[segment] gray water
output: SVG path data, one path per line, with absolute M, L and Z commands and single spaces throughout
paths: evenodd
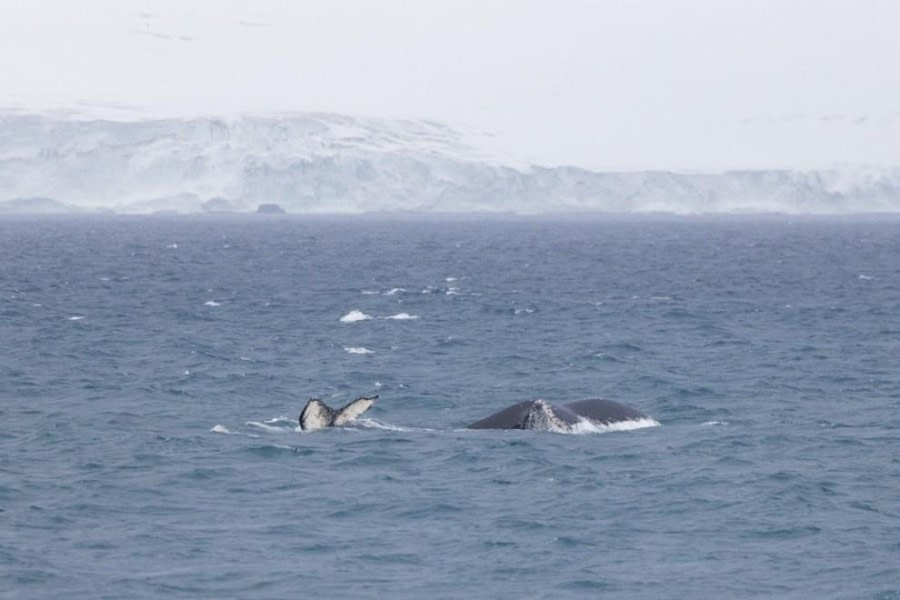
M 0 597 L 409 598 L 900 598 L 900 219 L 691 218 L 485 219 L 247 217 L 3 218 L 0 226 Z M 660 427 L 575 434 L 528 431 L 467 431 L 465 425 L 525 398 L 559 402 L 599 395 L 640 409 L 659 421 Z M 335 406 L 374 392 L 381 398 L 359 423 L 347 428 L 301 433 L 295 420 L 306 399 L 315 395 Z M 342 323 L 354 310 L 372 318 Z

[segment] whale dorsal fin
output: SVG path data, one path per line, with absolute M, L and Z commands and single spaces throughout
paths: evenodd
M 361 397 L 356 399 L 345 406 L 338 410 L 333 420 L 333 425 L 341 426 L 356 419 L 368 410 L 374 403 L 378 395 L 370 397 Z
M 302 411 L 299 417 L 299 423 L 302 430 L 313 430 L 331 426 L 334 424 L 336 412 L 320 400 L 316 398 L 311 398 Z

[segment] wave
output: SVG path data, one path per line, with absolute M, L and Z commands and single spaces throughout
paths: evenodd
M 374 351 L 368 349 L 364 347 L 344 347 L 345 351 L 350 354 L 358 354 L 362 355 L 369 354 L 374 354 Z
M 622 421 L 608 424 L 600 424 L 584 419 L 582 419 L 569 429 L 559 432 L 571 434 L 582 434 L 605 433 L 621 431 L 628 431 L 652 427 L 659 427 L 660 423 L 650 417 L 642 419 Z
M 299 425 L 296 421 L 281 417 L 264 422 L 250 421 L 244 424 L 248 427 L 269 433 L 287 433 L 296 431 L 300 431 Z
M 246 426 L 269 434 L 288 434 L 301 433 L 305 434 L 312 433 L 302 430 L 295 420 L 284 417 L 278 417 L 263 422 L 255 421 L 249 421 L 245 423 Z M 430 432 L 434 429 L 407 427 L 388 423 L 370 418 L 361 418 L 341 427 L 335 427 L 334 430 L 360 430 L 367 429 L 405 432 Z M 215 425 L 210 432 L 234 435 L 247 435 L 256 439 L 259 435 L 247 434 L 233 431 L 222 425 Z
M 360 426 L 367 429 L 374 429 L 390 431 L 405 432 L 431 432 L 436 430 L 425 428 L 406 427 L 387 423 L 369 418 L 365 418 L 363 419 L 358 419 L 351 424 L 352 427 Z
M 355 308 L 339 319 L 342 323 L 350 323 L 373 319 L 398 320 L 412 320 L 419 319 L 419 316 L 403 312 L 394 315 L 383 317 L 374 317 L 356 309 Z
M 540 427 L 531 431 L 537 431 L 563 434 L 568 435 L 602 434 L 613 432 L 630 431 L 639 429 L 662 426 L 654 419 L 649 417 L 644 419 L 630 420 L 607 424 L 601 424 L 582 418 L 576 423 L 572 425 L 556 425 L 552 421 L 548 420 L 542 423 Z M 469 431 L 471 430 L 465 429 L 461 431 Z
M 354 309 L 347 313 L 347 314 L 340 318 L 340 322 L 346 323 L 350 323 L 355 322 L 372 319 L 371 316 L 366 314 L 359 310 Z
M 656 419 L 648 418 L 624 421 L 605 425 L 582 419 L 570 427 L 559 427 L 548 422 L 539 431 L 572 435 L 581 435 L 627 431 L 660 426 Z M 265 421 L 246 421 L 245 427 L 271 435 L 276 435 L 302 433 L 307 434 L 312 433 L 301 429 L 295 420 L 282 415 Z M 340 430 L 377 430 L 401 432 L 434 432 L 440 430 L 397 425 L 371 418 L 360 418 L 342 427 L 333 428 Z M 211 428 L 209 432 L 230 435 L 242 435 L 253 438 L 260 438 L 257 434 L 232 430 L 220 423 Z M 715 421 L 703 425 L 727 425 L 727 423 Z M 467 429 L 450 430 L 446 432 L 475 431 Z

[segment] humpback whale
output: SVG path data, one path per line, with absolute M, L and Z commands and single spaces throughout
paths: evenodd
M 298 420 L 302 430 L 314 430 L 328 427 L 345 425 L 359 417 L 373 405 L 378 395 L 368 397 L 359 397 L 340 409 L 333 409 L 317 398 L 311 398 L 302 410 Z
M 604 399 L 595 398 L 570 402 L 565 404 L 554 405 L 540 399 L 521 402 L 508 407 L 492 415 L 468 425 L 468 429 L 528 429 L 551 430 L 570 430 L 577 424 L 584 421 L 597 425 L 607 425 L 629 421 L 646 421 L 655 423 L 652 418 L 640 411 L 620 403 Z

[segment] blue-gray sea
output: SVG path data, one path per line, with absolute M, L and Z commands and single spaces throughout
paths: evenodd
M 327 217 L 210 215 L 201 217 L 154 216 L 4 217 L 0 222 L 0 598 L 853 598 L 900 599 L 900 218 L 678 217 Z M 660 426 L 576 434 L 533 431 L 471 431 L 464 426 L 513 403 L 536 397 L 559 403 L 598 395 L 646 411 Z M 316 395 L 334 406 L 377 392 L 378 403 L 354 426 L 302 433 L 295 419 L 308 398 Z

